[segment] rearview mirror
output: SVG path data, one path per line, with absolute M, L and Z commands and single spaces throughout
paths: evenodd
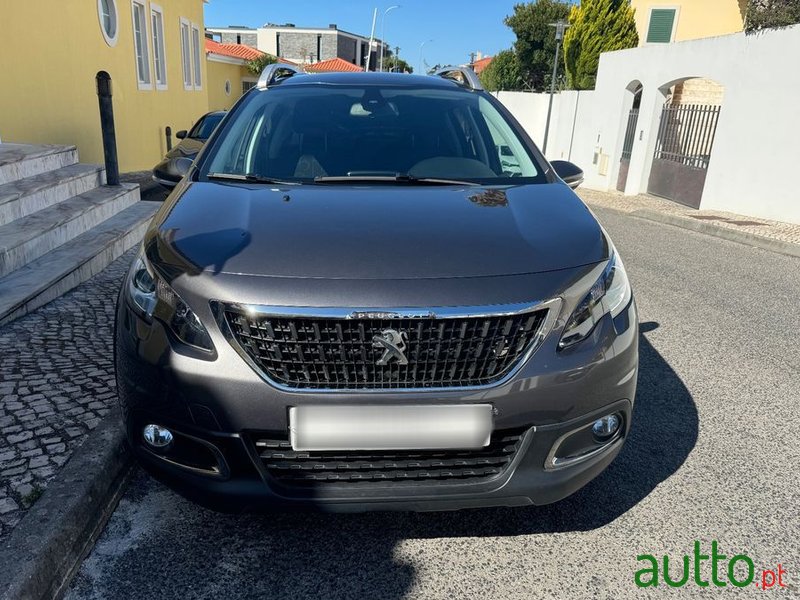
M 570 188 L 575 189 L 584 182 L 584 172 L 577 166 L 569 161 L 559 160 L 552 160 L 551 164 L 555 172 Z
M 174 162 L 174 167 L 176 174 L 182 178 L 188 173 L 193 163 L 193 159 L 183 157 L 177 158 Z
M 182 139 L 186 138 L 188 133 L 187 130 L 180 130 L 175 134 L 177 139 Z

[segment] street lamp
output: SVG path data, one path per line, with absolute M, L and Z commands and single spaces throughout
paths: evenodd
M 425 41 L 420 44 L 419 61 L 418 74 L 424 74 L 424 70 L 423 63 L 424 65 L 423 56 L 423 49 L 426 44 L 435 40 L 431 39 Z
M 563 39 L 565 30 L 570 26 L 567 22 L 561 20 L 557 22 L 548 24 L 555 29 L 556 49 L 553 70 L 549 102 L 542 150 L 542 154 L 546 154 L 552 108 L 558 69 L 559 52 L 561 43 Z
M 386 16 L 391 10 L 402 7 L 399 5 L 392 5 L 385 10 L 382 17 L 381 30 L 381 41 L 380 64 L 380 72 L 383 72 L 384 68 L 384 52 L 386 43 L 385 32 L 385 26 Z

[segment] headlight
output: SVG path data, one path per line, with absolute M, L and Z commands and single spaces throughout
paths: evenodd
M 185 344 L 207 351 L 213 350 L 213 344 L 207 331 L 196 315 L 172 288 L 157 275 L 153 269 L 148 266 L 143 256 L 139 255 L 133 264 L 127 278 L 126 285 L 128 296 L 137 311 L 142 317 L 151 322 L 154 317 L 165 323 L 176 337 Z
M 559 345 L 561 349 L 569 347 L 587 338 L 591 333 L 595 326 L 606 313 L 610 313 L 612 318 L 617 316 L 628 306 L 632 293 L 628 278 L 622 261 L 612 245 L 612 253 L 607 267 L 571 315 L 564 329 Z

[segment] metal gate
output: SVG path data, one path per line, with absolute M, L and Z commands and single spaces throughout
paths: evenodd
M 694 208 L 699 208 L 720 112 L 720 106 L 688 104 L 690 105 L 665 105 L 661 116 L 654 156 L 648 184 L 648 193 L 660 196 Z
M 624 193 L 626 184 L 635 136 L 638 120 L 639 112 L 639 108 L 633 108 L 629 112 L 619 169 L 618 179 L 616 189 Z

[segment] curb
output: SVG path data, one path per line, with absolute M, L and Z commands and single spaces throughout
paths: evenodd
M 751 233 L 739 231 L 684 216 L 661 212 L 655 209 L 645 208 L 627 210 L 601 203 L 593 202 L 589 199 L 582 199 L 586 205 L 593 209 L 606 210 L 624 216 L 631 216 L 659 223 L 666 224 L 725 239 L 746 245 L 794 257 L 800 257 L 800 244 L 768 238 Z
M 27 513 L 0 548 L 0 591 L 1 600 L 35 600 L 60 597 L 104 527 L 126 487 L 132 470 L 132 457 L 127 447 L 118 409 L 114 408 L 93 431 L 49 484 L 42 496 Z
M 750 246 L 757 247 L 769 251 L 800 258 L 800 244 L 782 241 L 757 235 L 752 233 L 734 230 L 716 225 L 705 221 L 701 221 L 687 217 L 664 213 L 651 209 L 644 208 L 635 210 L 626 214 L 648 220 L 671 225 Z

